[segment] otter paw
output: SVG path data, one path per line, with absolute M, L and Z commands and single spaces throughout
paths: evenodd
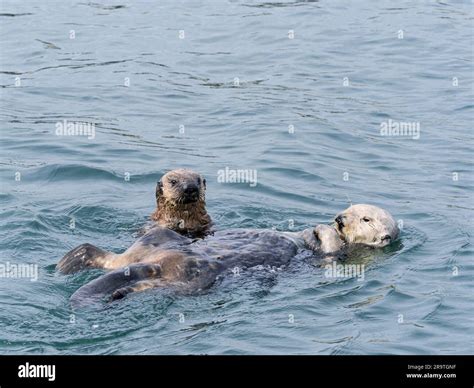
M 314 235 L 319 245 L 319 250 L 323 253 L 327 254 L 336 252 L 340 250 L 343 246 L 343 242 L 339 236 L 335 228 L 327 225 L 317 225 L 313 230 Z

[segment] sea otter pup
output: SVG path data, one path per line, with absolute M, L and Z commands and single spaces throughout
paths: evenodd
M 204 237 L 210 230 L 212 224 L 211 217 L 207 214 L 205 200 L 206 181 L 199 173 L 185 169 L 176 169 L 164 174 L 157 184 L 155 196 L 157 207 L 151 215 L 153 226 L 157 225 L 175 231 L 180 234 L 195 238 Z M 79 246 L 68 252 L 58 264 L 57 269 L 63 273 L 71 273 L 86 266 L 101 267 L 100 261 L 111 257 L 111 253 L 87 243 Z

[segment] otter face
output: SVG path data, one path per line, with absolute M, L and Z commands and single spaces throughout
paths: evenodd
M 376 247 L 383 247 L 389 244 L 397 238 L 399 230 L 395 221 L 391 215 L 386 210 L 371 205 L 360 204 L 351 206 L 336 216 L 335 221 L 335 227 L 340 237 L 348 243 L 358 243 Z
M 200 201 L 204 201 L 205 197 L 206 181 L 200 174 L 191 170 L 183 169 L 177 169 L 169 172 L 164 175 L 157 184 L 156 193 L 157 202 L 161 197 L 168 202 L 176 205 L 181 204 L 190 204 Z

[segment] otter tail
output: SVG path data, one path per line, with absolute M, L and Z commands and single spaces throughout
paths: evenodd
M 76 272 L 88 267 L 100 267 L 96 261 L 96 260 L 105 256 L 110 253 L 106 251 L 87 243 L 81 245 L 66 253 L 64 257 L 57 263 L 56 269 L 60 272 L 64 274 L 68 274 Z

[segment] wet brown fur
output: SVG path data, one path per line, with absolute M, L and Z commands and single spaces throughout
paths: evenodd
M 161 226 L 175 231 L 181 234 L 196 237 L 202 237 L 209 233 L 212 222 L 210 217 L 207 213 L 205 199 L 206 181 L 201 175 L 193 171 L 184 169 L 177 169 L 169 172 L 163 176 L 157 185 L 156 192 L 156 202 L 157 206 L 155 210 L 151 215 L 151 219 Z M 194 196 L 191 203 L 186 197 L 185 190 L 191 186 L 197 187 L 198 191 Z

